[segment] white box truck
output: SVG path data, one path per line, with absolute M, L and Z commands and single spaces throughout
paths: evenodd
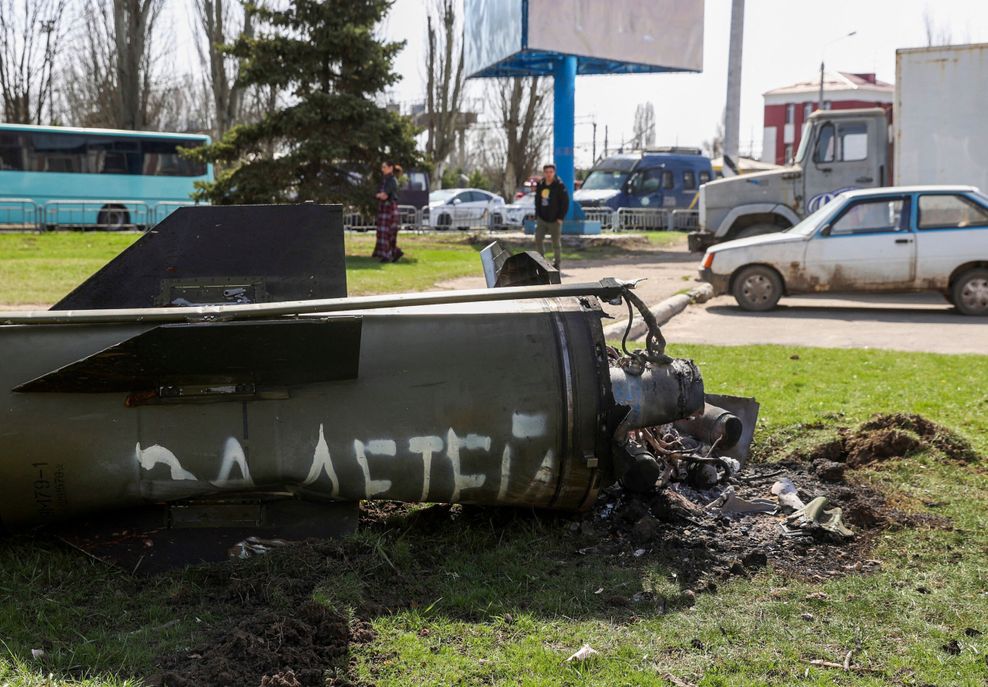
M 793 225 L 843 191 L 880 186 L 930 184 L 963 184 L 988 189 L 988 43 L 897 50 L 895 96 L 891 127 L 883 108 L 819 110 L 810 115 L 793 161 L 781 169 L 711 181 L 699 188 L 699 230 L 689 234 L 691 250 L 697 251 L 726 240 L 780 231 Z

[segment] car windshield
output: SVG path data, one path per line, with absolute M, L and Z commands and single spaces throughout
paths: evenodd
M 440 202 L 444 202 L 449 200 L 459 192 L 459 189 L 445 189 L 431 192 L 429 195 L 429 199 L 430 203 Z
M 581 190 L 620 190 L 629 176 L 627 172 L 622 171 L 598 169 L 591 172 L 581 186 Z
M 832 202 L 823 204 L 820 208 L 795 225 L 784 231 L 787 233 L 805 236 L 810 236 L 816 231 L 822 219 L 827 216 L 838 207 Z

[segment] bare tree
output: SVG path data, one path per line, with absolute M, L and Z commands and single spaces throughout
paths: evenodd
M 520 183 L 536 169 L 546 146 L 551 128 L 548 116 L 549 99 L 543 80 L 536 77 L 497 80 L 490 88 L 489 99 L 493 106 L 499 134 L 493 169 L 501 171 L 501 178 L 494 179 L 502 190 L 506 198 L 511 199 Z
M 95 0 L 83 10 L 81 47 L 70 70 L 66 98 L 71 118 L 85 126 L 107 126 L 126 129 L 142 129 L 156 126 L 162 109 L 163 97 L 162 79 L 155 68 L 158 54 L 153 39 L 165 0 Z
M 952 34 L 949 27 L 938 24 L 928 5 L 924 10 L 923 16 L 924 28 L 928 47 L 950 45 L 952 42 Z
M 0 89 L 2 93 L 4 122 L 41 124 L 53 119 L 54 78 L 59 48 L 62 44 L 62 20 L 67 0 L 23 0 L 22 4 L 14 0 L 0 0 Z
M 195 0 L 200 39 L 197 43 L 201 61 L 208 70 L 208 80 L 213 116 L 213 135 L 218 138 L 243 118 L 245 105 L 245 90 L 238 82 L 240 61 L 224 51 L 223 46 L 231 42 L 237 35 L 250 39 L 254 34 L 253 14 L 248 7 L 242 7 L 239 12 L 235 11 L 230 0 Z
M 435 166 L 434 178 L 440 179 L 448 158 L 455 146 L 458 130 L 462 131 L 466 124 L 464 115 L 460 112 L 462 104 L 464 57 L 463 45 L 458 30 L 458 23 L 453 0 L 438 0 L 427 19 L 427 45 L 426 68 L 427 82 L 426 105 L 426 127 L 427 131 L 426 154 Z
M 656 125 L 654 107 L 651 102 L 638 104 L 635 109 L 633 132 L 633 147 L 640 150 L 655 145 Z
M 714 136 L 710 139 L 703 141 L 702 148 L 709 158 L 713 158 L 720 157 L 724 152 L 724 143 L 725 133 L 724 120 L 722 117 L 718 122 L 715 131 Z

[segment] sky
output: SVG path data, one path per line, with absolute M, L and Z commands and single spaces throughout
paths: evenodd
M 762 92 L 818 76 L 823 45 L 854 30 L 857 34 L 827 47 L 824 55 L 827 71 L 875 72 L 880 80 L 895 82 L 895 48 L 926 46 L 924 14 L 928 13 L 937 27 L 949 34 L 953 43 L 988 42 L 988 0 L 746 0 L 740 128 L 742 153 L 753 147 L 758 154 L 762 139 Z M 636 104 L 652 101 L 656 114 L 656 145 L 699 146 L 714 135 L 724 109 L 731 5 L 731 0 L 705 0 L 704 67 L 700 74 L 675 73 L 667 74 L 578 77 L 576 91 L 576 154 L 578 166 L 590 164 L 593 134 L 592 121 L 596 120 L 598 152 L 602 149 L 605 126 L 611 146 L 630 138 Z M 395 65 L 403 77 L 393 96 L 403 104 L 421 100 L 424 92 L 425 24 L 431 0 L 396 0 L 383 30 L 389 38 L 408 42 Z M 473 81 L 467 93 L 481 109 L 483 85 Z M 556 0 L 562 9 L 568 0 Z
M 742 72 L 740 138 L 742 152 L 759 153 L 762 139 L 762 95 L 766 90 L 817 77 L 822 56 L 828 71 L 875 72 L 880 80 L 895 82 L 895 48 L 926 46 L 925 14 L 952 43 L 988 42 L 988 0 L 746 0 Z M 703 73 L 684 73 L 578 77 L 576 91 L 576 159 L 578 166 L 590 165 L 593 134 L 592 122 L 596 121 L 598 152 L 603 148 L 605 128 L 611 148 L 630 138 L 636 105 L 651 101 L 656 113 L 656 145 L 698 146 L 713 137 L 724 112 L 731 0 L 705 0 Z M 406 106 L 423 100 L 426 15 L 435 0 L 396 0 L 381 30 L 387 38 L 407 42 L 395 65 L 402 79 L 388 96 Z M 169 0 L 167 17 L 176 30 L 176 55 L 196 60 L 191 41 L 190 13 L 192 0 Z M 466 90 L 468 105 L 484 119 L 483 82 L 470 81 Z M 855 30 L 857 35 L 831 44 L 824 53 L 823 46 Z M 562 12 L 569 0 L 555 0 Z

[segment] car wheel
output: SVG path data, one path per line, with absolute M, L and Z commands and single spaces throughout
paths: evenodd
M 743 309 L 751 311 L 766 311 L 775 307 L 782 295 L 783 285 L 780 277 L 773 269 L 763 266 L 751 266 L 744 269 L 735 277 L 732 292 L 737 302 Z
M 733 239 L 737 239 L 779 232 L 782 228 L 773 224 L 755 224 L 739 230 L 734 233 L 731 238 Z
M 966 315 L 983 316 L 988 315 L 988 269 L 980 268 L 966 271 L 957 278 L 951 290 L 952 301 L 957 309 L 962 313 Z
M 448 213 L 443 213 L 438 216 L 436 222 L 436 226 L 442 229 L 446 229 L 450 227 L 452 223 L 452 218 Z

